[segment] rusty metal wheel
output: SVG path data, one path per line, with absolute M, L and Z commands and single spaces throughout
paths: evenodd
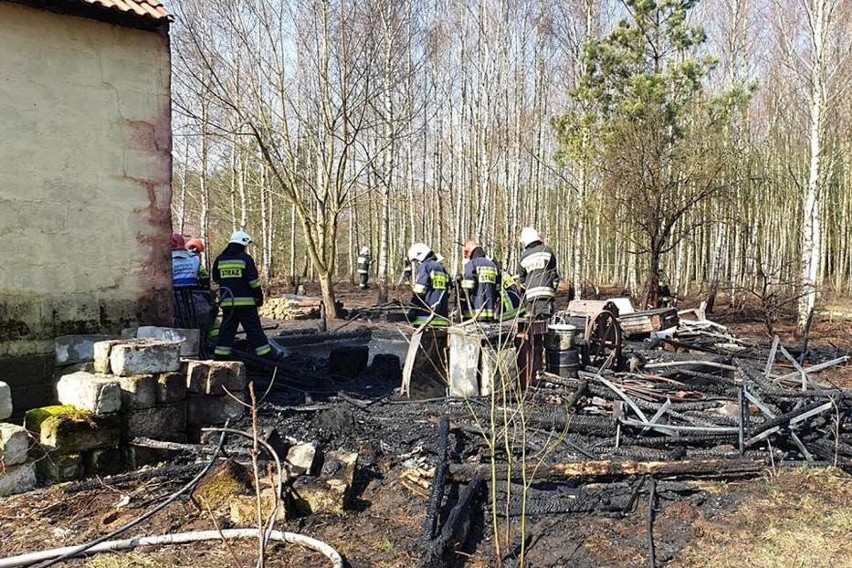
M 622 347 L 622 333 L 615 313 L 608 310 L 603 310 L 590 320 L 587 326 L 585 336 L 587 348 L 587 364 L 599 368 L 611 359 L 607 366 L 609 368 L 617 368 L 620 362 Z

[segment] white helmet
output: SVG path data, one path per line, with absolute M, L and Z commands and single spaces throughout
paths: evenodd
M 416 243 L 409 248 L 407 253 L 407 257 L 409 261 L 419 261 L 421 262 L 425 260 L 428 255 L 432 252 L 431 248 L 425 243 Z
M 253 242 L 251 236 L 242 230 L 238 230 L 233 232 L 230 238 L 229 243 L 233 243 L 242 245 L 247 246 Z
M 527 246 L 537 241 L 541 241 L 541 238 L 537 230 L 531 227 L 526 227 L 522 229 L 520 239 L 523 245 Z
M 361 255 L 366 255 L 370 254 L 370 248 L 366 246 L 363 246 L 360 252 Z

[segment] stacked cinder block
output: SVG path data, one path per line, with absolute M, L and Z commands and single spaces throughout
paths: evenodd
M 33 462 L 28 461 L 29 436 L 26 429 L 14 424 L 0 422 L 0 497 L 11 495 L 28 491 L 35 487 L 36 480 Z M 11 393 L 9 386 L 5 382 L 0 382 L 0 421 L 9 419 L 13 412 Z
M 85 474 L 111 474 L 121 470 L 123 461 L 122 443 L 139 436 L 170 441 L 185 441 L 186 431 L 185 379 L 180 372 L 180 344 L 175 342 L 132 339 L 100 341 L 93 344 L 94 372 L 78 371 L 61 376 L 57 384 L 57 395 L 61 405 L 31 410 L 26 414 L 26 428 L 39 439 L 37 470 L 49 481 L 65 481 L 78 478 Z
M 235 419 L 247 411 L 243 403 L 246 399 L 244 393 L 246 386 L 246 371 L 243 363 L 230 361 L 190 361 L 187 370 L 187 422 L 191 429 L 209 425 L 222 425 L 227 418 Z

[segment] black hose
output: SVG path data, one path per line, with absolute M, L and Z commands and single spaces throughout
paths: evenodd
M 649 564 L 650 568 L 656 568 L 656 556 L 655 552 L 653 528 L 654 522 L 654 512 L 656 501 L 656 479 L 652 476 L 650 478 L 650 487 L 648 507 L 648 515 L 647 519 L 648 537 Z

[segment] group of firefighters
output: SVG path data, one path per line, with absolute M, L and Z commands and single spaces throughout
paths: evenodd
M 404 279 L 409 279 L 413 295 L 410 303 L 409 320 L 413 326 L 447 327 L 450 322 L 450 292 L 455 287 L 462 318 L 485 323 L 510 320 L 522 315 L 536 319 L 550 318 L 559 281 L 555 254 L 533 227 L 526 227 L 521 232 L 520 239 L 524 247 L 515 278 L 486 253 L 482 246 L 474 240 L 469 240 L 463 248 L 464 272 L 456 282 L 452 281 L 443 263 L 443 258 L 425 243 L 415 243 L 407 251 Z M 246 232 L 239 230 L 232 234 L 226 247 L 216 258 L 208 275 L 201 257 L 205 249 L 204 243 L 196 238 L 185 240 L 181 234 L 172 234 L 172 266 L 177 324 L 200 329 L 204 340 L 215 341 L 214 358 L 231 359 L 237 328 L 242 326 L 256 356 L 274 358 L 280 354 L 269 342 L 262 328 L 258 312 L 264 301 L 256 264 L 246 249 L 253 241 Z M 371 259 L 369 247 L 362 247 L 357 262 L 360 289 L 367 288 Z M 218 285 L 218 306 L 221 310 L 221 324 L 216 328 L 217 303 L 212 300 L 210 279 Z

